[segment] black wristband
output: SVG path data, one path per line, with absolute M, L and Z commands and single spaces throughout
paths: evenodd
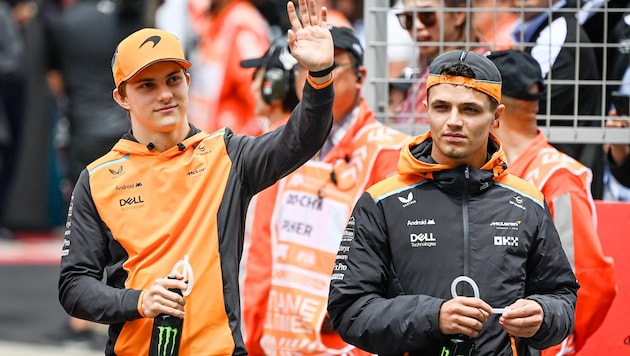
M 334 62 L 333 65 L 323 70 L 312 72 L 314 71 L 309 71 L 308 73 L 311 77 L 316 78 L 324 77 L 331 73 L 334 69 L 335 69 L 336 65 Z

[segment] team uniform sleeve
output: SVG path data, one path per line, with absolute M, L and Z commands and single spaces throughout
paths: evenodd
M 81 174 L 74 189 L 67 219 L 60 270 L 59 287 L 59 301 L 67 313 L 75 317 L 96 322 L 110 324 L 141 318 L 138 308 L 138 302 L 141 291 L 132 289 L 116 288 L 109 286 L 103 282 L 104 269 L 111 256 L 108 256 L 109 246 L 113 241 L 108 230 L 102 222 L 98 214 L 90 193 L 88 172 L 84 170 Z
M 527 298 L 536 301 L 542 306 L 544 314 L 543 322 L 539 330 L 533 337 L 526 339 L 527 343 L 532 347 L 538 349 L 543 349 L 560 343 L 573 331 L 575 319 L 575 308 L 579 286 L 570 264 L 564 251 L 547 206 L 538 211 L 538 229 L 528 259 L 527 266 L 526 293 Z
M 334 328 L 345 341 L 369 352 L 380 354 L 397 354 L 412 350 L 421 349 L 445 337 L 439 330 L 438 320 L 440 307 L 445 300 L 424 295 L 404 295 L 401 286 L 391 268 L 391 256 L 384 217 L 381 210 L 368 193 L 365 193 L 356 204 L 341 241 L 337 259 L 333 268 L 329 293 L 328 310 Z
M 244 185 L 250 193 L 254 194 L 270 186 L 279 179 L 287 175 L 313 157 L 323 144 L 332 126 L 332 107 L 334 95 L 334 91 L 332 83 L 320 89 L 315 89 L 307 82 L 304 89 L 303 99 L 292 112 L 287 124 L 273 131 L 258 137 L 229 135 L 226 136 L 229 154 L 236 166 Z

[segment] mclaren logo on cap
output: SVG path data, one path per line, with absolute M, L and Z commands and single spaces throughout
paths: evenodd
M 161 37 L 156 35 L 154 36 L 152 36 L 146 39 L 139 47 L 140 48 L 146 44 L 148 42 L 153 42 L 153 47 L 154 49 L 161 40 Z

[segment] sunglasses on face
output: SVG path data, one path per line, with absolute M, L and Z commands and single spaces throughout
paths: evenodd
M 416 20 L 422 23 L 426 27 L 433 27 L 436 23 L 436 11 L 432 10 L 417 10 L 415 11 L 409 11 L 398 13 L 397 15 L 399 22 L 403 29 L 408 30 L 412 30 L 414 26 L 414 21 Z

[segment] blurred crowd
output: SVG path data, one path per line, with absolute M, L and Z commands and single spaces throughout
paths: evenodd
M 274 39 L 286 32 L 288 25 L 285 0 L 131 0 L 127 1 L 113 0 L 2 0 L 0 5 L 3 33 L 2 40 L 0 130 L 2 184 L 0 190 L 0 224 L 29 229 L 61 225 L 73 181 L 85 165 L 108 149 L 130 127 L 125 113 L 111 99 L 112 84 L 108 67 L 115 44 L 126 35 L 141 27 L 158 27 L 174 33 L 180 38 L 193 64 L 189 118 L 197 126 L 210 132 L 226 125 L 238 133 L 257 135 L 265 130 L 265 118 L 256 117 L 251 93 L 252 69 L 239 67 L 240 60 L 261 56 Z M 525 2 L 506 0 L 433 0 L 413 1 L 391 0 L 387 17 L 389 92 L 389 123 L 423 123 L 423 81 L 428 63 L 439 53 L 456 48 L 471 48 L 478 52 L 519 46 L 536 57 L 541 39 L 521 37 L 517 42 L 514 31 L 524 21 L 543 14 L 541 9 L 550 8 L 553 20 L 559 17 L 576 20 L 567 27 L 582 44 L 592 42 L 593 46 L 582 46 L 578 53 L 569 38 L 558 60 L 540 57 L 541 67 L 550 63 L 559 68 L 542 68 L 547 80 L 574 80 L 572 84 L 558 85 L 541 101 L 539 114 L 561 115 L 574 112 L 585 117 L 606 113 L 613 108 L 610 98 L 613 91 L 628 90 L 618 85 L 624 75 L 628 59 L 622 43 L 627 43 L 626 2 L 617 0 L 577 2 L 573 0 Z M 593 194 L 594 198 L 622 199 L 628 195 L 601 159 L 602 145 L 558 144 L 558 148 L 584 163 L 594 171 Z M 329 22 L 337 26 L 352 27 L 365 49 L 364 3 L 357 0 L 328 0 L 319 2 L 330 9 Z M 623 145 L 606 148 L 612 162 L 622 163 L 626 149 Z M 606 124 L 612 127 L 625 126 L 625 122 L 617 120 Z M 600 125 L 597 121 L 580 120 L 579 125 Z M 597 79 L 610 81 L 603 92 Z M 579 91 L 575 102 L 576 72 L 580 83 Z M 41 174 L 34 177 L 30 166 L 36 166 Z M 568 125 L 566 121 L 552 121 L 553 125 Z M 2 237 L 11 233 L 2 228 Z M 603 41 L 613 45 L 599 46 Z M 34 209 L 28 202 L 37 202 Z

